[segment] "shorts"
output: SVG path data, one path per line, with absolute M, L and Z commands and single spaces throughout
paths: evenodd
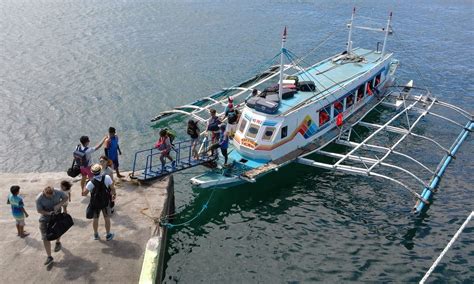
M 24 218 L 15 218 L 16 222 L 16 225 L 23 226 L 25 226 L 25 223 Z
M 42 240 L 47 240 L 46 237 L 47 232 L 48 222 L 39 222 L 39 227 L 41 235 Z
M 93 219 L 98 219 L 100 215 L 100 212 L 102 212 L 103 216 L 106 217 L 110 217 L 112 214 L 112 210 L 110 206 L 106 206 L 108 207 L 102 209 L 94 210 Z
M 82 167 L 82 165 L 80 168 L 81 174 L 83 177 L 86 176 L 90 179 L 94 178 L 93 177 L 93 175 L 91 171 L 91 166 L 86 167 Z

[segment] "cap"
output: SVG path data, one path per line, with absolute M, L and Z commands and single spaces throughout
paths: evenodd
M 102 169 L 103 168 L 99 165 L 101 164 L 94 164 L 91 168 L 91 172 L 95 175 L 101 174 L 100 173 Z
M 228 102 L 231 103 L 233 102 L 233 99 L 230 95 L 228 98 Z

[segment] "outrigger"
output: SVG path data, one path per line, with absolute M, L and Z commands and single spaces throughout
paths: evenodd
M 426 89 L 415 87 L 412 80 L 403 86 L 396 85 L 395 75 L 399 62 L 386 52 L 387 38 L 393 31 L 391 25 L 391 13 L 384 28 L 354 26 L 355 8 L 348 26 L 349 32 L 346 50 L 306 68 L 300 65 L 304 59 L 297 57 L 285 47 L 287 32 L 286 26 L 282 38 L 279 64 L 235 86 L 194 102 L 159 114 L 151 121 L 159 123 L 171 118 L 188 117 L 203 123 L 207 121 L 209 109 L 214 108 L 222 114 L 228 98 L 232 97 L 241 113 L 233 139 L 229 158 L 232 162 L 231 167 L 212 169 L 201 175 L 191 178 L 191 183 L 197 188 L 228 187 L 247 182 L 255 182 L 261 177 L 294 162 L 318 168 L 360 175 L 377 177 L 391 181 L 410 192 L 416 200 L 414 210 L 417 214 L 427 208 L 445 170 L 474 126 L 472 114 L 456 106 L 440 101 Z M 177 164 L 173 167 L 167 166 L 163 168 L 155 163 L 160 152 L 154 148 L 136 152 L 132 176 L 141 180 L 159 178 L 181 170 L 215 161 L 219 157 L 207 155 L 209 144 L 208 135 L 204 133 L 199 145 L 201 154 L 198 160 L 191 158 L 191 141 L 180 142 L 174 146 Z M 428 116 L 460 128 L 461 132 L 449 149 L 433 138 L 415 131 Z M 437 167 L 433 168 L 421 162 L 416 158 L 399 150 L 401 145 L 409 136 L 432 144 L 444 155 Z M 355 28 L 385 33 L 382 48 L 374 50 L 352 47 L 352 33 Z M 428 173 L 428 177 L 420 177 L 407 169 L 406 165 L 400 166 L 388 161 L 393 158 L 406 161 Z M 404 177 L 383 173 L 384 168 L 399 173 Z M 376 116 L 387 121 L 380 123 L 371 122 L 370 118 Z M 377 142 L 391 137 L 396 137 L 391 143 L 385 142 L 381 145 Z M 329 151 L 336 144 L 341 152 Z M 467 123 L 458 123 L 459 118 L 467 119 Z M 417 187 L 422 189 L 421 194 L 417 193 Z M 390 115 L 386 114 L 388 109 L 392 110 Z

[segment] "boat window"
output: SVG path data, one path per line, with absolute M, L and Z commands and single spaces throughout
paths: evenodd
M 341 99 L 337 101 L 334 104 L 334 116 L 336 116 L 340 113 L 343 112 L 343 99 Z
M 275 127 L 266 127 L 263 135 L 262 140 L 266 140 L 267 141 L 271 140 L 272 137 L 274 133 L 275 129 Z
M 288 128 L 289 127 L 285 126 L 281 128 L 281 139 L 285 138 L 287 136 L 287 132 Z
M 320 127 L 324 125 L 329 122 L 330 119 L 331 107 L 330 105 L 320 110 L 319 111 L 319 125 Z
M 345 109 L 347 109 L 351 107 L 353 105 L 354 101 L 354 93 L 351 93 L 350 95 L 346 97 L 346 102 Z
M 374 86 L 376 87 L 380 84 L 381 80 L 381 73 L 379 73 L 375 78 L 375 84 Z
M 372 86 L 373 80 L 369 81 L 366 84 L 366 89 L 367 95 L 371 96 L 373 93 L 373 88 Z
M 242 119 L 239 127 L 239 131 L 242 133 L 244 133 L 245 128 L 247 123 L 247 120 L 246 119 Z
M 246 135 L 247 137 L 255 139 L 258 133 L 260 126 L 255 124 L 253 124 L 251 123 L 248 130 L 247 131 Z
M 364 83 L 363 85 L 359 86 L 357 93 L 357 101 L 359 101 L 364 97 L 365 85 Z

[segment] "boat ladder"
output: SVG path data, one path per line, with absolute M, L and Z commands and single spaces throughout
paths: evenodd
M 392 181 L 409 191 L 417 200 L 413 209 L 415 213 L 419 213 L 428 208 L 434 193 L 448 165 L 455 155 L 463 142 L 474 127 L 474 123 L 472 114 L 456 106 L 442 102 L 426 93 L 416 94 L 408 94 L 406 85 L 403 89 L 403 96 L 400 96 L 401 91 L 391 91 L 357 121 L 348 127 L 341 128 L 340 134 L 333 138 L 329 142 L 314 150 L 300 156 L 296 159 L 297 163 L 325 169 L 360 175 L 377 177 Z M 408 137 L 413 137 L 419 141 L 433 145 L 443 156 L 436 168 L 425 165 L 416 158 L 402 152 L 400 145 Z M 450 147 L 443 146 L 437 139 L 424 135 L 425 129 L 419 134 L 414 131 L 420 122 L 427 120 L 427 116 L 444 122 L 443 129 L 449 125 L 460 128 L 461 132 Z M 381 124 L 371 123 L 364 120 L 372 111 L 378 111 L 381 117 L 381 112 L 376 109 L 379 105 L 383 107 L 389 105 L 394 105 L 395 111 L 389 118 L 383 117 L 389 121 Z M 339 153 L 323 150 L 332 143 L 346 146 L 347 153 Z M 311 159 L 314 154 L 334 159 L 335 163 L 327 163 Z M 421 177 L 409 167 L 414 165 L 429 174 L 425 177 Z M 364 140 L 355 130 L 356 125 L 358 132 L 361 127 L 370 132 Z M 397 165 L 387 161 L 389 157 L 397 162 L 402 158 L 410 163 Z M 388 101 L 403 99 L 402 108 Z M 362 141 L 356 142 L 351 139 L 351 132 L 355 132 L 357 138 Z M 403 149 L 420 152 L 409 145 Z M 421 186 L 422 190 L 420 195 L 415 189 Z M 467 123 L 457 122 L 461 119 L 468 119 Z M 397 137 L 387 143 L 387 137 Z M 422 89 L 412 88 L 418 92 Z
M 170 154 L 174 161 L 170 161 L 165 158 L 165 165 L 160 162 L 161 151 L 156 148 L 152 148 L 138 151 L 135 154 L 132 169 L 131 178 L 141 181 L 147 181 L 164 177 L 177 172 L 191 168 L 209 163 L 217 159 L 218 155 L 211 155 L 208 152 L 210 146 L 208 141 L 208 137 L 206 136 L 199 140 L 195 147 L 199 154 L 198 158 L 194 159 L 192 151 L 193 147 L 192 140 L 174 142 Z

